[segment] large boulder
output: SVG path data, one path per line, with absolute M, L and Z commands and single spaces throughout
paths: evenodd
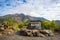
M 47 36 L 54 36 L 53 32 L 50 30 L 40 30 L 41 33 Z
M 26 30 L 27 37 L 28 36 L 33 36 L 32 31 L 33 30 Z
M 41 33 L 37 33 L 37 36 L 40 37 L 47 37 L 45 35 Z
M 25 30 L 24 30 L 20 32 L 22 35 L 31 36 L 36 36 L 41 37 L 45 37 L 48 36 L 46 37 L 50 36 L 54 36 L 53 32 L 50 30 L 35 30 L 37 29 L 31 30 L 27 29 Z
M 39 37 L 47 37 L 45 35 L 39 32 L 39 30 L 33 30 L 33 35 Z
M 33 36 L 37 36 L 38 32 L 40 31 L 36 30 L 32 30 Z
M 29 36 L 33 36 L 32 31 L 33 30 L 26 29 L 25 30 L 21 30 L 20 33 L 20 35 Z

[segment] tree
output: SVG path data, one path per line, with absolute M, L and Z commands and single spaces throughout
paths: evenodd
M 51 21 L 50 26 L 50 28 L 53 32 L 56 28 L 56 26 L 55 21 Z
M 24 26 L 28 26 L 29 22 L 30 24 L 29 20 L 28 20 L 24 22 Z
M 43 24 L 44 29 L 50 29 L 50 22 L 44 21 L 42 21 L 42 26 Z
M 7 21 L 9 26 L 13 26 L 15 22 L 11 19 L 10 19 Z
M 55 21 L 42 21 L 42 24 L 45 29 L 49 29 L 53 31 L 58 27 L 56 26 Z
M 22 23 L 21 22 L 18 26 L 19 28 L 23 28 L 24 24 Z

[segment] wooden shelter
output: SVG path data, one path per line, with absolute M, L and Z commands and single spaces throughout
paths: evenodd
M 41 22 L 43 21 L 37 20 L 31 20 L 29 26 L 28 24 L 28 29 L 37 29 L 42 30 L 43 28 L 42 23 Z

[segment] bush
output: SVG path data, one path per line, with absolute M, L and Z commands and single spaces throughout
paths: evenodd
M 56 27 L 55 21 L 51 21 L 50 25 L 50 29 L 54 31 L 55 30 L 57 26 Z
M 19 28 L 23 28 L 24 24 L 22 23 L 21 22 L 18 26 Z
M 15 27 L 15 29 L 13 30 L 20 31 L 20 28 L 19 27 Z
M 30 23 L 28 19 L 25 23 L 24 21 L 24 26 L 28 26 L 29 22 Z
M 44 29 L 49 29 L 53 31 L 55 30 L 57 26 L 56 27 L 55 21 L 49 21 L 45 22 L 47 21 L 42 21 L 42 26 L 43 24 Z
M 42 21 L 42 26 L 43 24 L 44 29 L 50 29 L 50 22 Z
M 18 27 L 21 28 L 26 28 L 28 26 L 29 22 L 28 20 L 24 22 L 19 24 Z

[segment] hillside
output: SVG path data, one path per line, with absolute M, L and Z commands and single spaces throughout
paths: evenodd
M 0 22 L 6 21 L 10 19 L 11 19 L 16 22 L 23 22 L 27 20 L 43 20 L 48 21 L 48 20 L 42 17 L 33 17 L 28 15 L 20 14 L 8 14 L 10 15 L 0 16 Z
M 56 25 L 60 25 L 60 20 L 55 20 Z

